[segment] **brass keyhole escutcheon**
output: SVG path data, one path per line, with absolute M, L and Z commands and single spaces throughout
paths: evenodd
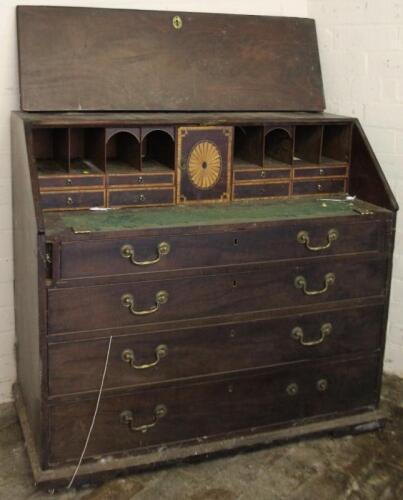
M 183 25 L 183 22 L 180 16 L 177 15 L 173 17 L 172 22 L 174 28 L 177 29 L 181 29 Z

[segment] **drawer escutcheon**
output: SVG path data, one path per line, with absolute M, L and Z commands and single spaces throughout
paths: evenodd
M 121 305 L 129 309 L 130 313 L 134 315 L 141 316 L 151 314 L 159 310 L 161 305 L 167 303 L 169 295 L 167 291 L 161 290 L 156 293 L 155 298 L 155 305 L 148 309 L 144 310 L 135 310 L 135 303 L 134 298 L 132 294 L 123 294 L 121 297 Z
M 307 279 L 303 276 L 297 276 L 294 281 L 294 286 L 298 289 L 302 289 L 304 294 L 308 296 L 313 296 L 322 294 L 328 291 L 329 287 L 335 283 L 336 278 L 334 273 L 327 273 L 324 278 L 324 287 L 319 290 L 307 290 Z
M 324 341 L 327 336 L 331 334 L 333 328 L 331 323 L 325 323 L 321 326 L 320 331 L 321 335 L 318 339 L 310 341 L 304 341 L 304 332 L 301 327 L 297 326 L 292 329 L 291 336 L 294 340 L 298 341 L 302 346 L 315 346 L 320 344 Z
M 155 352 L 155 361 L 147 364 L 136 365 L 135 360 L 135 355 L 132 349 L 124 349 L 121 355 L 121 358 L 124 362 L 129 363 L 132 368 L 139 370 L 150 368 L 155 366 L 159 363 L 161 359 L 167 356 L 168 352 L 168 346 L 161 344 L 156 347 Z
M 123 245 L 120 250 L 120 253 L 123 258 L 129 259 L 132 264 L 139 266 L 145 266 L 155 264 L 159 262 L 162 256 L 168 255 L 170 251 L 170 244 L 167 242 L 160 242 L 157 247 L 157 256 L 154 260 L 138 261 L 135 260 L 135 253 L 134 249 L 132 245 L 128 244 Z
M 327 243 L 321 246 L 310 246 L 310 239 L 309 234 L 306 230 L 301 230 L 297 235 L 297 239 L 298 243 L 303 244 L 309 250 L 315 252 L 328 249 L 331 245 L 334 242 L 338 239 L 339 235 L 338 231 L 335 229 L 330 229 L 327 234 Z
M 130 410 L 126 410 L 120 413 L 120 420 L 124 425 L 128 425 L 129 429 L 134 432 L 139 432 L 146 433 L 149 429 L 154 427 L 158 422 L 161 418 L 165 417 L 168 411 L 166 405 L 160 404 L 155 407 L 154 412 L 154 420 L 150 423 L 137 426 L 134 425 L 134 413 Z

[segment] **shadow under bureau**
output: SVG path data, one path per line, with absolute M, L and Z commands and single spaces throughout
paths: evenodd
M 258 447 L 305 436 L 376 429 L 384 420 L 379 403 L 397 205 L 358 120 L 324 113 L 315 39 L 305 56 L 316 69 L 313 78 L 299 74 L 312 89 L 293 104 L 294 112 L 283 112 L 288 91 L 260 95 L 261 111 L 243 110 L 241 98 L 230 111 L 218 108 L 199 111 L 180 103 L 177 110 L 148 110 L 141 99 L 133 105 L 138 111 L 92 113 L 91 106 L 105 110 L 110 89 L 101 87 L 94 100 L 104 98 L 104 106 L 89 99 L 83 83 L 83 112 L 68 112 L 70 88 L 61 96 L 57 114 L 44 112 L 54 105 L 55 89 L 42 96 L 42 85 L 28 63 L 21 65 L 22 111 L 12 114 L 16 332 L 18 337 L 18 383 L 15 387 L 16 402 L 36 482 L 43 486 L 66 486 L 72 478 L 89 435 L 88 445 L 74 481 L 79 484 L 136 470 Z M 20 60 L 38 48 L 28 44 L 46 19 L 51 30 L 66 17 L 85 23 L 90 11 L 95 17 L 95 25 L 123 12 L 109 10 L 24 7 L 19 10 Z M 144 16 L 157 26 L 169 20 L 171 30 L 185 30 L 188 23 L 196 23 L 202 31 L 224 26 L 231 30 L 244 25 L 243 16 L 199 14 L 147 13 L 128 11 L 129 26 Z M 257 37 L 270 25 L 275 38 L 283 25 L 293 33 L 296 41 L 314 36 L 314 26 L 303 19 L 299 28 L 285 18 L 255 18 Z

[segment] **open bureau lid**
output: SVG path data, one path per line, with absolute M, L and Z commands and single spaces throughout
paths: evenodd
M 242 15 L 63 7 L 18 6 L 17 10 L 21 107 L 25 111 L 245 111 L 322 111 L 325 105 L 315 26 L 312 19 Z

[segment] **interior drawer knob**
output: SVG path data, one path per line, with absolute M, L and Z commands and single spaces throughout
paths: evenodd
M 322 289 L 318 290 L 308 290 L 307 279 L 303 276 L 297 276 L 294 281 L 294 286 L 298 289 L 302 289 L 304 294 L 308 296 L 313 296 L 322 294 L 328 291 L 329 287 L 335 283 L 336 278 L 334 273 L 327 273 L 324 278 L 324 285 Z
M 166 405 L 160 404 L 155 407 L 154 412 L 154 417 L 152 422 L 146 424 L 135 426 L 135 417 L 134 413 L 130 410 L 126 410 L 120 413 L 120 420 L 124 425 L 128 425 L 129 429 L 134 432 L 139 432 L 146 433 L 150 429 L 156 426 L 159 420 L 166 416 L 168 411 Z
M 332 330 L 332 323 L 324 323 L 320 329 L 320 335 L 318 339 L 310 341 L 304 340 L 304 332 L 302 328 L 298 326 L 294 327 L 291 333 L 291 337 L 302 345 L 305 346 L 315 346 L 320 344 L 324 341 L 327 336 L 331 334 Z
M 287 386 L 286 391 L 289 396 L 293 396 L 297 395 L 299 389 L 297 383 L 291 383 Z
M 320 392 L 324 392 L 327 390 L 328 386 L 328 381 L 325 379 L 321 379 L 317 381 L 316 386 L 317 390 Z
M 297 239 L 298 243 L 303 244 L 309 250 L 314 252 L 324 250 L 329 248 L 333 242 L 337 241 L 339 234 L 336 229 L 330 229 L 327 234 L 327 241 L 324 245 L 318 246 L 310 246 L 310 238 L 309 233 L 305 230 L 301 230 L 297 235 Z
M 142 261 L 137 261 L 135 258 L 135 251 L 132 245 L 128 244 L 123 245 L 120 250 L 120 253 L 123 258 L 127 259 L 134 265 L 141 266 L 145 266 L 155 264 L 160 261 L 162 256 L 168 255 L 170 251 L 170 244 L 164 241 L 159 243 L 157 247 L 157 256 L 155 259 Z
M 135 355 L 133 349 L 125 349 L 122 353 L 121 357 L 124 362 L 129 363 L 132 368 L 139 370 L 150 368 L 155 366 L 159 363 L 162 358 L 166 357 L 168 353 L 168 349 L 166 345 L 158 345 L 155 350 L 155 361 L 145 364 L 137 365 L 135 362 Z
M 162 290 L 157 292 L 155 296 L 155 305 L 148 309 L 144 310 L 135 310 L 135 302 L 134 298 L 132 294 L 123 294 L 121 297 L 121 302 L 122 306 L 128 308 L 131 314 L 138 316 L 141 316 L 151 314 L 159 310 L 160 306 L 167 303 L 169 297 L 168 292 Z

